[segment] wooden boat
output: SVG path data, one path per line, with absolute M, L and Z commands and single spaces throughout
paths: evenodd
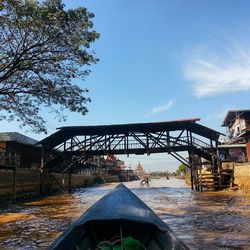
M 138 243 L 136 248 L 131 247 L 127 249 L 150 249 L 154 250 L 169 249 L 189 249 L 181 240 L 177 238 L 170 228 L 144 203 L 126 187 L 122 184 L 119 184 L 118 186 L 88 209 L 84 214 L 59 236 L 48 249 L 77 249 L 113 249 L 112 247 L 116 242 L 120 241 L 121 249 L 125 249 L 124 244 L 124 239 L 131 239 L 130 236 Z M 105 244 L 111 248 L 104 248 Z

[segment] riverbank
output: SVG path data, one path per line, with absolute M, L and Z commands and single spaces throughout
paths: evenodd
M 0 170 L 0 203 L 13 200 L 13 198 L 18 201 L 19 201 L 31 198 L 38 197 L 41 195 L 47 195 L 58 192 L 87 187 L 94 186 L 92 185 L 103 183 L 118 182 L 119 180 L 118 176 L 102 175 L 101 177 L 96 175 L 88 175 L 90 176 L 75 174 L 71 174 L 70 176 L 66 174 L 53 173 L 47 174 L 43 174 L 37 169 L 16 168 L 15 185 L 14 182 L 14 176 L 12 170 Z
M 232 171 L 232 176 L 230 176 L 230 178 L 232 177 L 229 182 L 231 183 L 230 187 L 226 188 L 226 190 L 234 190 L 232 191 L 238 190 L 242 192 L 248 193 L 249 192 L 250 194 L 250 162 L 246 163 L 240 163 L 224 162 L 222 165 L 222 171 L 228 169 Z M 189 170 L 185 175 L 185 180 L 188 185 L 191 186 L 191 174 Z

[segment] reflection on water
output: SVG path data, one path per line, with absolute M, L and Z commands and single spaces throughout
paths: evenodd
M 185 243 L 192 249 L 249 249 L 250 243 L 250 195 L 239 193 L 221 192 L 199 193 L 193 192 L 185 186 L 184 181 L 175 179 L 165 180 L 162 179 L 158 180 L 152 180 L 149 187 L 141 187 L 139 182 L 135 182 L 125 183 L 131 190 L 156 212 Z M 45 248 L 73 221 L 77 218 L 90 206 L 104 195 L 117 184 L 110 184 L 99 187 L 81 189 L 71 194 L 64 194 L 48 197 L 35 201 L 23 203 L 6 208 L 0 208 L 0 248 L 14 249 L 26 249 Z

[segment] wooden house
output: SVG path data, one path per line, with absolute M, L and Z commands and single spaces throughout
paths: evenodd
M 225 142 L 219 146 L 219 152 L 220 160 L 224 161 L 243 162 L 250 161 L 250 110 L 229 110 L 223 122 L 222 126 L 227 128 L 227 136 Z
M 1 132 L 0 135 L 0 157 L 1 165 L 5 164 L 7 157 L 8 159 L 11 157 L 15 158 L 15 163 L 17 167 L 26 168 L 39 168 L 40 166 L 41 154 L 41 147 L 34 145 L 38 142 L 37 141 L 31 138 L 16 132 Z
M 227 142 L 232 144 L 233 143 L 246 143 L 250 141 L 250 110 L 229 110 L 224 120 L 222 125 L 223 127 L 227 127 Z

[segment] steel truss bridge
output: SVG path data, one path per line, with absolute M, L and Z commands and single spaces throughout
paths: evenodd
M 207 127 L 198 124 L 199 118 L 194 119 L 149 123 L 124 124 L 116 125 L 84 126 L 59 127 L 58 131 L 39 142 L 43 149 L 41 168 L 51 171 L 58 171 L 63 173 L 75 168 L 84 167 L 84 163 L 90 158 L 95 155 L 120 154 L 127 154 L 125 155 L 135 154 L 139 155 L 141 154 L 168 153 L 191 169 L 195 168 L 195 158 L 199 157 L 204 159 L 212 165 L 214 171 L 216 171 L 217 165 L 217 146 L 220 133 Z M 189 155 L 188 159 L 183 157 L 178 153 L 182 151 L 187 151 Z

